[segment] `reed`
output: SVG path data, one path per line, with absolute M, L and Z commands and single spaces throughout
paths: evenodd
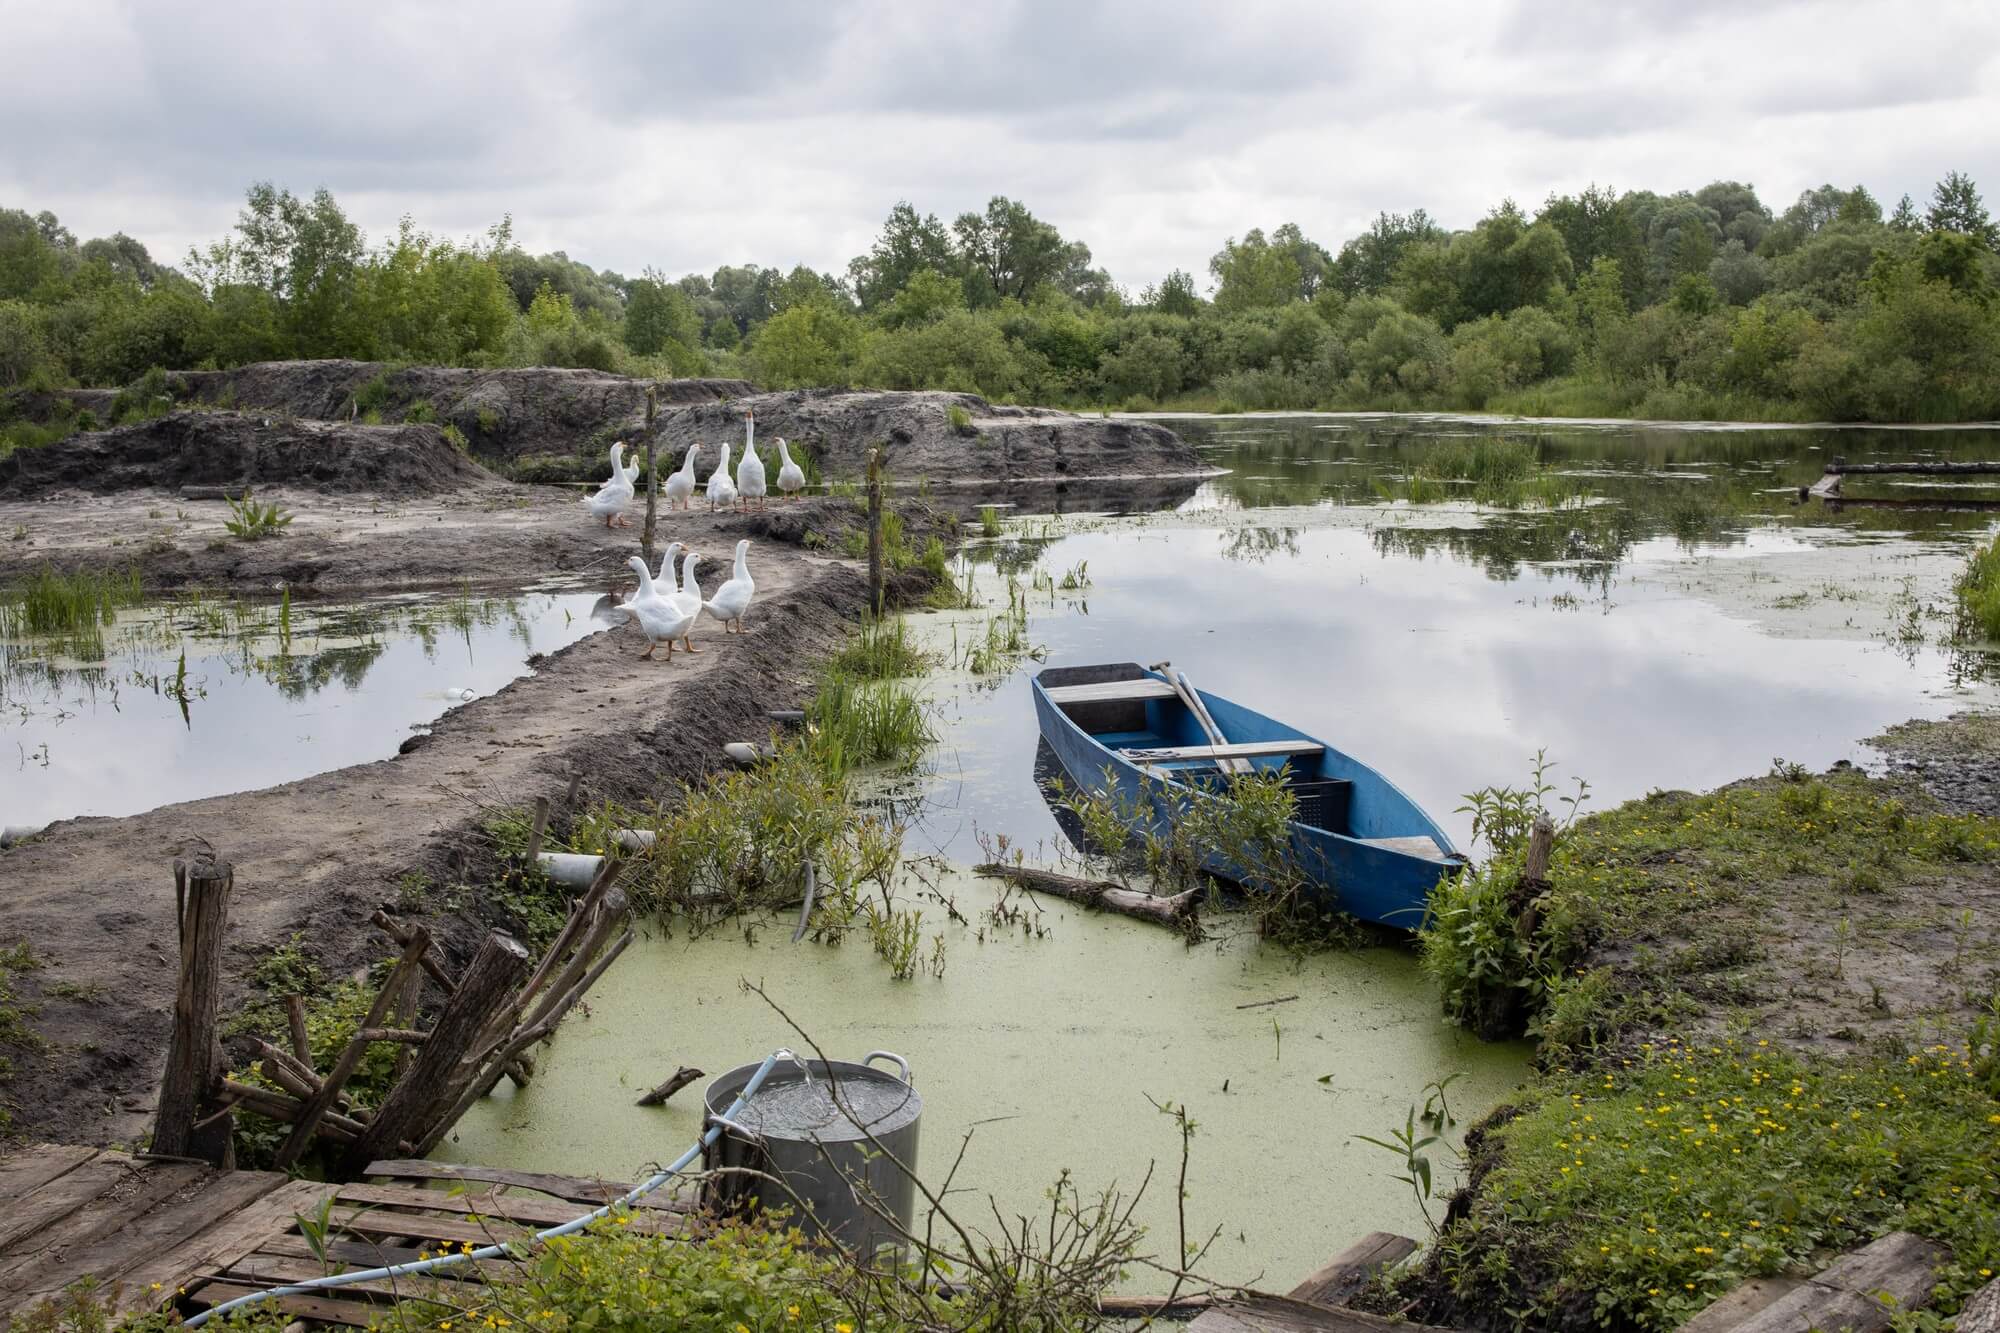
M 874 621 L 864 626 L 860 634 L 831 659 L 830 669 L 839 675 L 862 681 L 879 681 L 922 675 L 930 658 L 912 643 L 905 622 L 898 618 Z
M 807 710 L 813 755 L 833 774 L 843 774 L 858 766 L 910 764 L 935 738 L 926 710 L 911 689 L 888 681 L 869 682 L 837 670 L 828 670 Z
M 0 633 L 10 637 L 90 634 L 114 619 L 117 608 L 138 602 L 143 594 L 136 569 L 117 573 L 82 572 L 66 573 L 43 567 L 0 600 Z

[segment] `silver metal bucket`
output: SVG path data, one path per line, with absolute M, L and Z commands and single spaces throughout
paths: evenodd
M 744 1065 L 717 1078 L 704 1092 L 708 1123 L 722 1122 L 725 1130 L 703 1156 L 709 1170 L 736 1168 L 711 1177 L 704 1201 L 719 1209 L 789 1209 L 791 1222 L 816 1241 L 833 1243 L 870 1258 L 885 1246 L 900 1249 L 915 1217 L 915 1189 L 921 1101 L 912 1084 L 908 1063 L 894 1053 L 875 1051 L 858 1062 L 814 1060 L 776 1065 L 735 1122 L 721 1117 L 760 1065 Z M 877 1060 L 894 1061 L 901 1076 L 873 1067 Z

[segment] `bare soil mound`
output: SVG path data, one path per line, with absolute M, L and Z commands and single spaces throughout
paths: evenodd
M 402 422 L 412 414 L 457 426 L 475 454 L 490 460 L 510 460 L 530 453 L 601 453 L 618 433 L 633 434 L 643 427 L 646 390 L 655 387 L 660 408 L 740 397 L 756 391 L 748 381 L 723 379 L 648 380 L 586 369 L 532 368 L 486 370 L 427 366 L 401 366 L 349 360 L 260 362 L 226 371 L 188 372 L 171 377 L 178 388 L 201 402 L 224 407 L 265 409 L 300 417 L 345 421 L 375 411 L 384 422 Z
M 1085 416 L 1056 410 L 995 405 L 975 395 L 965 393 L 806 390 L 769 393 L 682 408 L 664 419 L 657 433 L 662 453 L 677 463 L 689 443 L 703 445 L 701 472 L 714 465 L 717 444 L 727 439 L 740 453 L 745 408 L 756 412 L 761 457 L 775 480 L 777 437 L 805 447 L 828 478 L 853 478 L 865 472 L 868 448 L 879 445 L 892 476 L 906 480 L 1007 482 L 1068 477 L 1121 477 L 1205 471 L 1200 455 L 1171 430 L 1154 422 Z
M 335 493 L 367 492 L 389 498 L 431 495 L 494 479 L 492 474 L 454 447 L 435 425 L 365 426 L 226 411 L 177 411 L 156 419 L 109 430 L 86 432 L 41 448 L 18 450 L 0 460 L 0 497 L 33 498 L 59 491 L 106 493 L 149 487 L 168 489 L 192 485 L 303 488 Z

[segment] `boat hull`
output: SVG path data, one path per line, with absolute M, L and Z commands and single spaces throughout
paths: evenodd
M 1351 808 L 1341 831 L 1296 821 L 1291 827 L 1291 854 L 1320 904 L 1375 924 L 1414 930 L 1423 922 L 1431 892 L 1442 876 L 1457 872 L 1465 863 L 1441 829 L 1413 802 L 1373 769 L 1311 737 L 1321 749 L 1315 756 L 1258 758 L 1253 766 L 1266 770 L 1292 764 L 1294 775 L 1352 785 Z M 1127 680 L 1159 679 L 1129 663 L 1107 668 L 1053 668 L 1038 677 L 1032 690 L 1040 731 L 1072 787 L 1111 803 L 1134 833 L 1164 834 L 1197 788 L 1169 774 L 1147 771 L 1115 744 L 1107 745 L 1048 696 L 1046 685 L 1076 682 L 1079 674 L 1130 670 Z M 1251 742 L 1302 737 L 1300 732 L 1205 691 L 1199 695 L 1230 742 Z M 1161 739 L 1177 744 L 1189 738 L 1166 731 L 1180 720 L 1164 714 L 1181 711 L 1171 702 L 1145 704 L 1150 722 L 1163 728 Z M 1387 839 L 1428 840 L 1433 850 L 1426 856 L 1375 844 Z M 1218 855 L 1204 867 L 1219 876 L 1241 882 L 1251 879 Z

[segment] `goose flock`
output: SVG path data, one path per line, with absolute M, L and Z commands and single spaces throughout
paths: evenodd
M 608 595 L 599 599 L 592 616 L 611 624 L 623 619 L 637 626 L 648 641 L 642 658 L 661 661 L 661 645 L 669 662 L 677 645 L 687 654 L 697 653 L 690 632 L 704 614 L 721 623 L 725 633 L 745 633 L 744 619 L 756 592 L 748 561 L 749 539 L 737 541 L 730 576 L 706 597 L 696 575 L 702 556 L 678 540 L 667 545 L 655 572 L 640 555 L 626 561 L 639 580 L 637 590 L 623 601 Z M 754 410 L 746 409 L 743 454 L 732 475 L 730 441 L 720 441 L 718 462 L 701 485 L 711 511 L 765 509 L 769 490 L 765 464 L 756 451 Z M 628 464 L 622 439 L 610 448 L 611 478 L 583 502 L 593 519 L 602 519 L 607 528 L 632 526 L 624 511 L 637 495 L 637 481 L 644 467 L 636 457 Z M 681 463 L 661 484 L 668 510 L 690 510 L 696 486 L 700 444 L 689 444 Z M 776 441 L 780 464 L 775 486 L 783 499 L 796 499 L 806 486 L 803 468 L 791 457 L 785 439 Z

